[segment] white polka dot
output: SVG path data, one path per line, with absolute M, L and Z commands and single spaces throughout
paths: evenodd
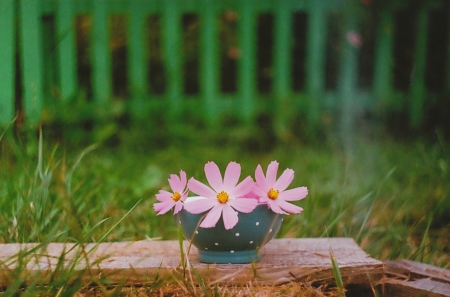
M 195 231 L 195 234 L 198 234 L 198 231 Z
M 181 224 L 181 220 L 179 220 L 179 224 Z
M 253 241 L 250 241 L 250 244 L 253 244 Z
M 234 253 L 234 250 L 231 250 L 230 253 Z
M 208 250 L 208 248 L 206 247 L 203 249 Z
M 236 238 L 237 237 L 241 235 L 238 233 L 235 234 Z
M 220 244 L 216 243 L 214 244 L 217 246 Z
M 269 232 L 272 232 L 273 229 L 270 229 Z
M 259 226 L 259 222 L 256 222 L 256 226 Z

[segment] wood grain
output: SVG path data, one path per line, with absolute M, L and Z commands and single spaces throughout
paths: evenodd
M 102 243 L 97 245 L 92 243 L 83 247 L 74 244 L 52 243 L 45 246 L 37 244 L 0 244 L 0 286 L 7 286 L 19 274 L 30 282 L 39 278 L 39 282 L 44 283 L 57 276 L 60 272 L 67 270 L 78 272 L 77 276 L 88 282 L 94 277 L 112 283 L 148 283 L 166 277 L 182 277 L 181 255 L 178 241 L 149 241 Z M 196 248 L 192 247 L 188 256 L 187 274 L 199 273 L 210 284 L 245 284 L 250 282 L 254 284 L 278 284 L 294 281 L 334 284 L 330 255 L 331 248 L 338 262 L 345 285 L 371 286 L 383 277 L 383 263 L 370 257 L 350 238 L 302 238 L 300 239 L 274 239 L 265 246 L 262 251 L 263 258 L 260 262 L 249 264 L 205 264 L 198 261 Z M 184 250 L 189 246 L 185 241 Z
M 386 277 L 382 280 L 383 286 L 384 296 L 397 296 L 401 297 L 412 296 L 431 296 L 450 297 L 450 270 L 445 269 L 422 263 L 408 260 L 400 260 L 396 261 L 386 261 L 385 271 Z

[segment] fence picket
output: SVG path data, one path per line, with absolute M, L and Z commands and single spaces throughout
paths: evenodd
M 292 13 L 286 6 L 287 2 L 280 3 L 275 15 L 274 42 L 274 92 L 276 103 L 276 113 L 275 124 L 278 131 L 286 126 L 288 118 L 286 112 L 292 109 L 291 103 L 289 99 L 290 92 L 291 72 L 290 64 L 292 52 L 292 45 L 291 41 L 292 31 Z
M 92 2 L 93 6 L 93 20 L 92 43 L 93 52 L 92 61 L 93 94 L 95 102 L 102 104 L 108 102 L 111 95 L 111 68 L 109 42 L 109 34 L 107 2 L 106 0 L 97 0 Z
M 97 0 L 93 1 L 83 0 L 1 0 L 0 5 L 0 58 L 4 59 L 0 72 L 0 125 L 5 125 L 13 119 L 16 106 L 21 107 L 28 122 L 33 126 L 39 122 L 44 107 L 51 105 L 55 97 L 63 102 L 74 96 L 81 77 L 77 77 L 78 65 L 90 75 L 93 101 L 103 105 L 108 104 L 113 92 L 112 80 L 117 73 L 112 73 L 112 56 L 109 33 L 110 14 L 127 14 L 127 80 L 124 87 L 131 91 L 130 111 L 133 118 L 145 117 L 153 106 L 157 112 L 162 104 L 166 105 L 164 116 L 171 122 L 177 121 L 186 110 L 206 111 L 202 118 L 210 127 L 219 124 L 221 113 L 232 110 L 246 124 L 253 123 L 258 111 L 276 111 L 275 123 L 281 125 L 288 120 L 282 110 L 292 107 L 292 114 L 296 114 L 300 106 L 306 108 L 307 125 L 312 133 L 319 122 L 324 109 L 344 111 L 358 104 L 365 108 L 374 108 L 381 105 L 395 110 L 408 109 L 411 126 L 417 127 L 422 123 L 427 95 L 425 81 L 427 42 L 428 11 L 449 7 L 444 0 L 433 0 L 431 4 L 424 5 L 419 12 L 415 38 L 414 70 L 409 94 L 393 89 L 392 75 L 398 75 L 393 70 L 394 47 L 393 34 L 395 12 L 409 5 L 383 5 L 373 24 L 378 24 L 372 89 L 364 93 L 364 102 L 354 97 L 358 90 L 355 80 L 358 74 L 357 50 L 347 45 L 332 52 L 343 51 L 340 60 L 339 86 L 337 90 L 326 90 L 327 41 L 333 42 L 335 36 L 328 36 L 327 25 L 329 12 L 345 15 L 351 20 L 357 20 L 361 9 L 369 11 L 371 6 L 348 0 L 331 1 L 327 0 L 306 1 L 302 0 L 215 1 L 209 0 Z M 219 28 L 218 15 L 227 10 L 237 11 L 238 44 L 237 57 L 237 95 L 220 94 L 221 81 Z M 199 49 L 199 81 L 201 101 L 184 94 L 182 14 L 198 14 L 200 38 Z M 259 66 L 257 58 L 257 18 L 259 13 L 274 13 L 273 56 L 273 96 L 259 95 L 257 87 Z M 306 27 L 305 88 L 293 90 L 291 82 L 292 31 L 293 15 L 298 9 L 305 12 Z M 92 15 L 91 43 L 82 46 L 90 46 L 90 65 L 77 60 L 75 17 L 81 14 Z M 148 69 L 149 36 L 147 17 L 153 14 L 161 16 L 161 55 L 151 56 L 153 69 Z M 151 92 L 149 82 L 157 82 L 157 92 Z M 16 53 L 21 64 L 20 69 L 14 64 Z M 445 88 L 441 95 L 450 93 L 450 83 Z M 450 51 L 447 50 L 446 64 L 450 64 Z M 15 71 L 20 71 L 19 81 L 15 81 Z M 159 39 L 159 29 L 151 31 Z M 446 72 L 446 82 L 450 81 L 450 72 Z M 54 91 L 59 84 L 60 96 Z M 368 100 L 374 100 L 368 105 L 361 105 Z M 359 8 L 348 9 L 351 3 Z M 16 95 L 15 86 L 22 87 Z M 15 53 L 16 36 L 19 44 Z M 56 33 L 56 51 L 53 45 Z M 227 96 L 231 100 L 220 100 Z M 163 73 L 159 77 L 155 72 Z
M 58 2 L 57 19 L 57 47 L 59 59 L 59 73 L 61 100 L 67 100 L 74 96 L 77 84 L 77 76 L 76 61 L 77 61 L 75 49 L 75 31 L 73 11 L 73 1 L 69 0 L 59 0 Z
M 0 2 L 0 45 L 0 60 L 2 61 L 2 65 L 0 68 L 0 125 L 7 125 L 13 120 L 14 114 L 14 79 L 15 75 L 14 66 L 15 59 L 14 34 L 15 34 L 14 17 L 15 12 L 14 7 L 15 0 L 5 0 Z
M 355 8 L 351 1 L 352 0 L 347 0 L 344 22 L 343 42 L 339 73 L 338 90 L 339 109 L 341 113 L 340 122 L 340 127 L 342 134 L 349 138 L 352 134 L 352 127 L 354 127 L 354 122 L 356 114 L 356 105 L 358 104 L 356 96 L 356 88 L 358 65 L 359 45 L 350 41 L 351 34 L 359 34 L 358 24 L 351 12 Z
M 411 90 L 410 88 L 411 93 L 410 97 L 411 101 L 410 108 L 410 122 L 413 127 L 417 127 L 421 123 L 422 119 L 424 102 L 425 86 L 424 82 L 426 61 L 427 39 L 427 33 L 428 15 L 426 10 L 423 7 L 419 12 L 418 17 L 416 33 L 417 34 L 416 38 L 414 60 L 414 66 L 412 75 Z
M 128 68 L 130 86 L 132 101 L 132 107 L 131 111 L 134 117 L 141 118 L 145 115 L 145 96 L 148 92 L 147 84 L 148 84 L 146 68 L 147 69 L 146 53 L 147 47 L 144 41 L 146 34 L 145 25 L 146 27 L 146 16 L 145 11 L 142 10 L 140 6 L 130 4 L 133 2 L 130 2 L 128 22 Z
M 313 127 L 318 123 L 320 114 L 321 102 L 323 96 L 325 84 L 325 51 L 327 13 L 323 0 L 311 1 L 309 10 L 307 32 L 306 75 L 306 85 L 309 95 L 310 95 L 308 105 L 307 118 L 309 127 Z
M 163 43 L 164 53 L 163 59 L 167 77 L 166 82 L 166 97 L 169 101 L 166 103 L 169 107 L 167 115 L 171 122 L 177 122 L 181 112 L 181 108 L 182 82 L 183 76 L 182 76 L 180 43 L 181 35 L 181 25 L 177 2 L 170 0 L 166 0 L 165 3 L 163 19 Z
M 374 86 L 374 91 L 379 100 L 388 100 L 386 97 L 392 92 L 391 83 L 391 66 L 393 49 L 392 51 L 393 43 L 393 20 L 392 13 L 384 12 L 380 12 L 380 23 L 377 34 L 375 54 Z
M 40 119 L 43 107 L 43 73 L 42 50 L 41 38 L 42 34 L 42 27 L 40 11 L 40 1 L 36 1 L 20 0 L 20 38 L 23 85 L 23 109 L 30 125 L 35 125 Z
M 240 106 L 241 115 L 244 121 L 248 123 L 252 121 L 255 113 L 255 98 L 256 94 L 255 85 L 256 76 L 255 59 L 256 58 L 255 51 L 256 36 L 255 35 L 255 16 L 250 1 L 242 1 L 241 16 L 239 20 L 240 34 L 240 42 L 241 52 L 238 79 L 239 82 Z
M 201 20 L 202 24 L 201 55 L 201 63 L 200 65 L 202 73 L 201 80 L 201 87 L 203 91 L 204 101 L 206 107 L 207 121 L 211 126 L 215 127 L 219 124 L 218 119 L 218 101 L 217 87 L 219 82 L 218 78 L 219 74 L 218 69 L 218 58 L 217 51 L 218 53 L 217 45 L 218 41 L 217 30 L 217 14 L 215 10 L 215 6 L 210 3 L 205 3 L 205 8 L 203 12 Z

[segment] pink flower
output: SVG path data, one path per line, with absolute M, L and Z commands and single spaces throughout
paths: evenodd
M 294 177 L 294 171 L 291 169 L 286 169 L 277 181 L 276 177 L 279 163 L 273 160 L 269 165 L 265 176 L 260 165 L 257 166 L 255 173 L 256 182 L 253 191 L 259 198 L 259 202 L 268 204 L 269 208 L 275 212 L 280 214 L 295 213 L 299 213 L 303 211 L 302 208 L 287 202 L 290 201 L 300 200 L 306 197 L 308 193 L 307 187 L 300 187 L 287 190 L 286 189 L 290 184 Z
M 156 194 L 156 199 L 161 202 L 154 204 L 154 210 L 158 212 L 157 215 L 165 214 L 167 212 L 172 208 L 174 208 L 174 215 L 178 213 L 182 209 L 183 205 L 182 202 L 186 199 L 188 192 L 186 188 L 187 179 L 186 174 L 183 170 L 180 170 L 180 177 L 172 173 L 168 181 L 173 193 L 164 190 L 160 190 L 158 194 Z
M 224 227 L 228 230 L 233 228 L 238 223 L 238 215 L 236 211 L 245 213 L 249 213 L 254 210 L 258 203 L 256 199 L 244 198 L 253 188 L 254 182 L 250 176 L 246 177 L 241 183 L 237 184 L 241 173 L 241 166 L 235 162 L 230 162 L 227 166 L 223 180 L 218 166 L 213 162 L 208 162 L 204 168 L 205 174 L 211 188 L 193 178 L 190 179 L 188 183 L 189 190 L 207 199 L 200 199 L 190 202 L 185 203 L 184 207 L 189 213 L 197 214 L 209 211 L 199 226 L 203 228 L 210 228 L 215 226 L 221 216 L 223 217 Z

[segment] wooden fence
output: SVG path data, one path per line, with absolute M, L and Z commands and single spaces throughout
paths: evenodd
M 223 114 L 233 114 L 245 122 L 253 122 L 258 113 L 265 112 L 282 121 L 286 114 L 303 115 L 310 124 L 318 123 L 325 112 L 330 110 L 352 115 L 360 110 L 407 109 L 411 125 L 419 126 L 424 116 L 426 101 L 450 92 L 450 52 L 449 5 L 443 0 L 424 1 L 423 5 L 409 10 L 409 1 L 388 1 L 382 6 L 376 1 L 334 0 L 115 0 L 0 0 L 0 125 L 7 125 L 18 115 L 34 125 L 45 119 L 47 109 L 58 109 L 78 98 L 94 106 L 103 108 L 118 100 L 125 103 L 127 113 L 136 118 L 162 114 L 170 121 L 181 121 L 191 112 L 207 125 L 219 125 Z M 111 16 L 123 16 L 126 20 L 120 29 L 124 30 L 125 66 L 117 71 L 126 73 L 126 98 L 114 99 L 113 68 L 114 60 L 111 43 Z M 185 88 L 187 78 L 184 44 L 186 40 L 183 21 L 185 15 L 194 16 L 198 29 L 197 56 L 194 65 L 198 89 L 190 93 Z M 159 69 L 150 69 L 149 56 L 155 49 L 148 45 L 150 16 L 158 16 L 160 30 L 160 66 L 164 73 L 164 84 L 161 91 L 152 91 L 152 74 Z M 80 70 L 79 20 L 81 16 L 89 19 L 89 49 L 85 51 L 89 58 L 89 76 L 85 77 Z M 235 24 L 235 45 L 226 52 L 228 59 L 223 59 L 223 45 L 220 41 L 221 24 L 219 20 L 225 13 Z M 235 64 L 235 88 L 225 92 L 221 85 L 227 64 Z M 260 45 L 258 29 L 262 14 L 269 18 L 269 45 Z M 404 35 L 413 36 L 407 46 L 410 60 L 402 64 L 403 52 L 398 53 L 395 39 Z M 402 31 L 401 21 L 402 11 L 413 14 L 414 25 Z M 442 20 L 438 38 L 442 43 L 433 43 L 431 32 L 435 19 Z M 437 46 L 439 62 L 432 64 L 430 50 Z M 433 73 L 439 73 L 438 84 L 426 83 L 433 80 Z M 352 116 L 342 117 L 342 124 L 351 124 Z M 83 79 L 90 90 L 82 96 Z M 406 71 L 396 71 L 403 65 L 408 65 Z M 260 72 L 268 72 L 264 81 L 260 76 Z M 411 80 L 402 86 L 401 79 Z M 265 68 L 260 65 L 266 56 Z M 361 77 L 367 77 L 366 82 L 361 83 Z M 300 49 L 296 53 L 294 42 Z M 365 54 L 365 62 L 360 58 Z

